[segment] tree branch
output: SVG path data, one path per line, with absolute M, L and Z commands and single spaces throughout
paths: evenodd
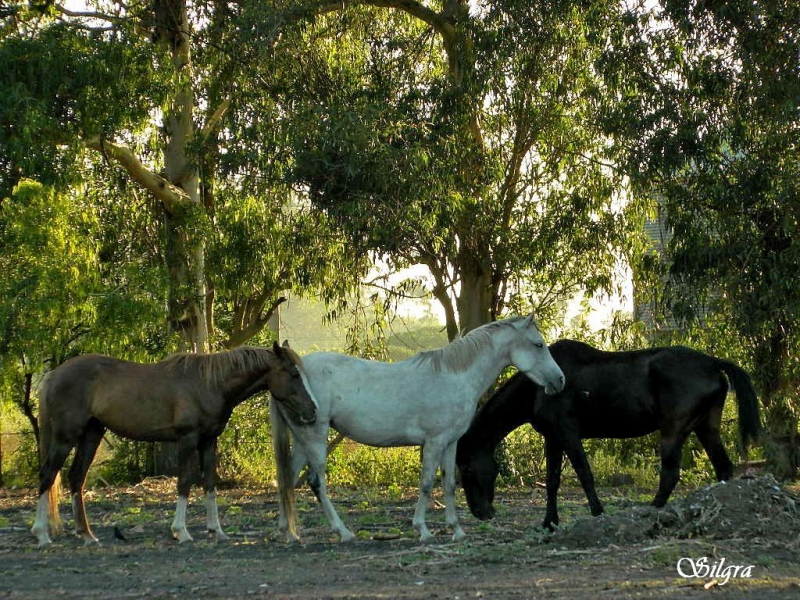
M 232 103 L 231 97 L 224 99 L 208 119 L 201 132 L 201 133 L 204 138 L 209 136 L 218 125 L 229 109 Z
M 455 29 L 450 21 L 441 14 L 434 11 L 414 0 L 349 0 L 341 0 L 337 2 L 321 2 L 316 9 L 311 10 L 316 14 L 322 14 L 339 11 L 348 5 L 367 5 L 382 8 L 393 8 L 404 12 L 421 20 L 432 27 L 435 31 L 441 35 L 446 46 L 455 43 Z
M 180 188 L 172 184 L 165 178 L 147 169 L 129 148 L 123 145 L 105 141 L 98 136 L 90 139 L 85 143 L 86 147 L 97 151 L 116 160 L 126 171 L 133 180 L 153 194 L 156 199 L 160 201 L 168 212 L 174 213 L 191 202 L 186 192 Z
M 70 10 L 59 4 L 55 4 L 55 10 L 63 16 L 68 17 L 91 19 L 107 21 L 118 25 L 123 23 L 124 19 L 120 17 L 98 12 L 83 12 Z

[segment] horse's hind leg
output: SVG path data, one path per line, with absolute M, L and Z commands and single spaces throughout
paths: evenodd
M 596 493 L 595 483 L 592 471 L 579 438 L 574 438 L 564 443 L 565 451 L 577 475 L 587 497 L 592 516 L 597 516 L 603 514 L 603 507 Z
M 203 472 L 205 500 L 207 523 L 207 531 L 214 533 L 217 541 L 225 541 L 230 538 L 225 534 L 219 521 L 218 508 L 216 498 L 216 438 L 202 440 L 198 447 L 199 456 L 201 468 Z
M 105 433 L 105 428 L 97 421 L 90 421 L 88 428 L 81 437 L 76 448 L 76 452 L 68 477 L 70 488 L 76 535 L 83 538 L 85 545 L 100 544 L 93 534 L 87 520 L 83 496 L 83 491 L 86 475 Z
M 331 527 L 339 533 L 341 542 L 347 542 L 353 540 L 356 536 L 344 525 L 330 500 L 327 493 L 325 474 L 325 463 L 327 448 L 327 441 L 323 438 L 320 444 L 312 444 L 306 447 L 306 451 L 311 471 L 317 475 L 318 486 L 317 494 L 324 513 Z
M 680 477 L 680 467 L 682 447 L 688 435 L 688 431 L 684 431 L 679 428 L 666 433 L 662 430 L 661 443 L 661 467 L 659 487 L 658 491 L 653 501 L 653 505 L 659 508 L 665 506 Z
M 191 487 L 191 462 L 196 456 L 199 435 L 195 432 L 180 436 L 178 443 L 179 472 L 178 483 L 178 498 L 175 515 L 171 527 L 173 535 L 180 544 L 193 540 L 186 527 L 186 515 L 189 494 Z
M 458 522 L 455 500 L 455 492 L 456 488 L 455 475 L 455 460 L 457 445 L 457 440 L 444 450 L 441 468 L 443 475 L 443 485 L 445 501 L 445 512 L 446 524 L 450 527 L 453 532 L 453 541 L 459 541 L 465 538 L 466 535 Z
M 724 481 L 728 480 L 733 476 L 734 466 L 728 456 L 721 439 L 720 431 L 720 427 L 722 407 L 720 405 L 719 410 L 718 411 L 716 405 L 709 414 L 695 429 L 695 433 L 706 452 L 715 470 L 715 473 L 718 481 Z
M 57 511 L 57 488 L 54 484 L 57 476 L 73 446 L 67 442 L 51 440 L 48 454 L 41 466 L 39 474 L 39 497 L 36 516 L 31 532 L 37 537 L 39 548 L 51 544 L 48 532 L 48 523 L 52 506 L 54 511 Z

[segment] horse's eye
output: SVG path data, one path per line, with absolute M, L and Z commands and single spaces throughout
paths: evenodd
M 536 344 L 535 342 L 535 347 L 538 348 L 543 348 L 544 346 L 545 345 L 541 342 L 537 342 Z

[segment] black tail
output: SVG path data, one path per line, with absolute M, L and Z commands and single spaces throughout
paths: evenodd
M 749 444 L 758 440 L 761 430 L 757 396 L 750 377 L 743 369 L 728 361 L 718 359 L 718 364 L 727 376 L 737 397 L 740 444 L 741 458 L 746 458 Z

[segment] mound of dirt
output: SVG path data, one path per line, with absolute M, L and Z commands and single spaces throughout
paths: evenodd
M 655 538 L 669 537 L 681 539 L 703 536 L 708 539 L 767 539 L 771 541 L 797 544 L 800 537 L 800 500 L 784 488 L 770 475 L 751 478 L 743 478 L 709 485 L 694 491 L 682 499 L 675 499 L 662 509 L 646 506 L 633 506 L 595 518 L 581 518 L 558 529 L 551 537 L 552 542 L 561 546 L 576 547 L 619 545 L 636 543 Z

